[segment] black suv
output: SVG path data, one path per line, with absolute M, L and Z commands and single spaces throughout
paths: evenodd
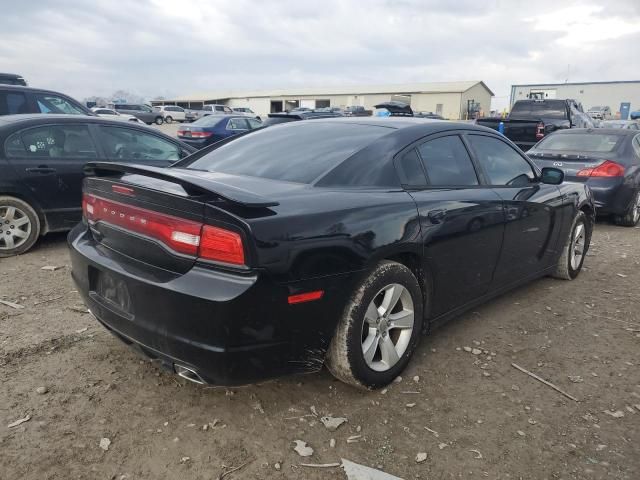
M 94 114 L 79 102 L 63 94 L 57 92 L 32 88 L 24 86 L 10 85 L 6 85 L 0 84 L 0 115 L 40 113 L 67 114 L 87 115 L 94 116 Z
M 14 85 L 27 86 L 26 80 L 21 76 L 16 74 L 4 73 L 0 73 L 0 84 Z

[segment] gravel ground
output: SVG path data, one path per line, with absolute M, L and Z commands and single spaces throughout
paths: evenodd
M 345 478 L 337 468 L 311 469 L 299 463 L 332 463 L 344 458 L 405 478 L 578 479 L 640 479 L 640 316 L 637 311 L 640 252 L 639 231 L 599 223 L 584 273 L 573 283 L 545 278 L 501 297 L 453 321 L 424 338 L 402 380 L 383 391 L 364 393 L 335 381 L 326 371 L 240 388 L 204 388 L 174 377 L 141 359 L 100 327 L 85 311 L 71 281 L 64 235 L 50 235 L 24 256 L 0 260 L 0 300 L 18 303 L 21 309 L 0 305 L 0 479 L 213 479 L 234 467 L 243 466 L 224 479 L 266 478 L 319 479 Z M 535 373 L 577 398 L 575 402 L 514 368 L 512 362 Z M 336 431 L 329 431 L 318 418 L 330 414 L 348 419 Z M 302 458 L 293 450 L 295 440 L 302 440 L 314 449 L 312 457 Z M 9 423 L 28 417 L 28 421 L 9 429 Z M 465 351 L 464 347 L 482 350 L 479 355 Z M 60 267 L 51 272 L 42 266 Z

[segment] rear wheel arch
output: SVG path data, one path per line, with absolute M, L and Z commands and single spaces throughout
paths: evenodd
M 423 319 L 428 319 L 430 315 L 430 306 L 432 305 L 433 291 L 433 284 L 432 270 L 425 266 L 424 258 L 415 252 L 403 252 L 385 256 L 384 260 L 393 261 L 401 264 L 407 267 L 411 271 L 418 281 L 423 297 Z M 424 328 L 425 332 L 429 327 L 429 322 L 424 322 Z

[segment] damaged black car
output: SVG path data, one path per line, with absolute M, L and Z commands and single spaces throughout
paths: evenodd
M 84 221 L 69 234 L 73 277 L 85 302 L 98 321 L 122 341 L 181 376 L 195 382 L 219 385 L 246 384 L 288 374 L 314 372 L 325 366 L 339 379 L 360 388 L 379 388 L 390 382 L 405 368 L 423 333 L 432 326 L 521 284 L 548 275 L 570 280 L 579 274 L 589 246 L 594 218 L 593 200 L 587 185 L 563 182 L 563 172 L 553 168 L 538 169 L 516 146 L 493 130 L 473 125 L 400 118 L 340 118 L 286 123 L 225 140 L 184 159 L 169 168 L 95 162 L 88 165 L 83 192 Z

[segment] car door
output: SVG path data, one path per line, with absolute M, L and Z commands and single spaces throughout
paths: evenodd
M 46 214 L 49 228 L 53 230 L 71 228 L 81 219 L 81 191 L 84 165 L 88 162 L 99 159 L 100 155 L 88 125 L 64 124 L 48 124 L 21 130 L 11 135 L 7 141 L 7 158 L 22 183 L 30 190 Z
M 529 160 L 518 150 L 500 137 L 491 134 L 467 133 L 464 137 L 486 182 L 504 202 L 506 223 L 502 251 L 494 276 L 494 286 L 498 288 L 534 275 L 551 266 L 558 254 L 560 233 L 562 229 L 564 199 L 558 186 L 541 183 L 535 169 Z
M 425 268 L 433 279 L 434 297 L 432 314 L 436 316 L 460 307 L 485 294 L 491 284 L 494 270 L 499 258 L 504 228 L 504 213 L 501 199 L 492 189 L 482 184 L 467 149 L 458 133 L 447 133 L 431 137 L 405 151 L 397 162 L 403 183 L 417 204 L 424 247 Z
M 172 114 L 174 115 L 174 120 L 183 121 L 186 119 L 185 111 L 183 108 L 179 107 L 171 107 Z
M 183 151 L 182 146 L 178 143 L 134 127 L 122 126 L 99 125 L 98 136 L 104 152 L 107 159 L 112 161 L 137 163 L 165 167 L 186 156 L 189 152 Z

